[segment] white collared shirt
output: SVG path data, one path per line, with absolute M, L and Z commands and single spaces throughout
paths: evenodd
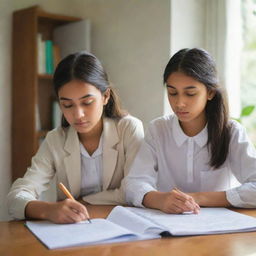
M 103 174 L 103 150 L 102 135 L 100 139 L 99 145 L 95 152 L 90 156 L 87 151 L 81 143 L 80 142 L 81 162 L 81 196 L 84 196 L 102 191 L 102 186 L 103 182 L 102 178 Z
M 185 192 L 220 191 L 226 191 L 228 201 L 233 205 L 239 207 L 256 207 L 256 152 L 249 140 L 244 129 L 239 123 L 232 121 L 231 138 L 228 157 L 223 165 L 218 169 L 214 169 L 209 165 L 210 157 L 207 146 L 207 141 L 208 137 L 207 126 L 198 134 L 193 137 L 189 137 L 183 132 L 175 115 L 169 115 L 152 121 L 149 126 L 147 134 L 143 143 L 137 155 L 129 174 L 125 179 L 126 195 L 127 202 L 137 206 L 142 206 L 142 201 L 144 196 L 147 192 L 156 190 L 166 192 L 172 190 L 175 186 Z

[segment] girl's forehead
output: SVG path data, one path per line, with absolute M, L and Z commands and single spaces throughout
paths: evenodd
M 58 93 L 59 98 L 64 97 L 64 98 L 75 99 L 80 99 L 80 98 L 85 96 L 86 95 L 96 96 L 101 95 L 101 92 L 93 85 L 80 81 L 75 80 L 67 83 L 61 87 Z
M 205 87 L 205 85 L 194 78 L 185 74 L 181 72 L 172 72 L 174 73 L 170 74 L 166 82 L 167 82 L 167 87 L 181 88 L 185 88 L 189 87 L 190 88 L 194 87 L 195 88 L 201 88 Z
M 73 80 L 65 84 L 59 89 L 59 93 L 65 93 L 63 92 L 70 93 L 73 91 L 100 91 L 93 85 L 92 84 L 77 80 Z

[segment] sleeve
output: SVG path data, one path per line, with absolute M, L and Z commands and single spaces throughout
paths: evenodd
M 131 118 L 129 122 L 124 122 L 120 126 L 125 125 L 121 128 L 123 136 L 122 135 L 123 140 L 125 155 L 125 161 L 123 167 L 124 178 L 129 173 L 131 166 L 138 151 L 141 145 L 144 135 L 144 131 L 142 123 L 139 119 L 135 118 Z M 112 205 L 116 205 L 125 204 L 124 185 L 124 179 L 123 179 L 119 188 L 104 191 L 86 196 L 83 197 L 83 200 L 89 203 L 95 204 Z
M 130 172 L 128 176 L 124 179 L 125 187 L 126 199 L 127 203 L 139 207 L 143 207 L 142 202 L 145 194 L 151 191 L 156 191 L 157 173 L 158 169 L 157 156 L 157 149 L 154 137 L 153 136 L 153 130 L 150 126 L 140 149 L 135 159 Z
M 55 172 L 53 166 L 51 153 L 46 139 L 45 139 L 36 154 L 32 159 L 31 166 L 27 170 L 23 178 L 18 178 L 13 184 L 7 197 L 7 201 L 9 213 L 12 218 L 19 219 L 25 219 L 25 208 L 28 202 L 34 200 L 38 200 L 41 193 L 49 188 L 49 184 L 50 180 L 54 177 Z
M 226 191 L 227 199 L 233 206 L 237 207 L 252 208 L 256 208 L 256 152 L 255 148 L 249 139 L 247 135 L 244 127 L 239 124 L 234 122 L 232 128 L 232 132 L 230 144 L 229 161 L 230 166 L 233 173 L 237 179 L 241 184 L 240 186 L 231 189 Z

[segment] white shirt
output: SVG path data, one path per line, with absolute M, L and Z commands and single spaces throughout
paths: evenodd
M 126 201 L 136 206 L 142 206 L 142 201 L 144 196 L 147 192 L 156 190 L 166 192 L 171 190 L 176 187 L 185 192 L 220 191 L 226 191 L 227 199 L 233 206 L 242 207 L 256 207 L 256 153 L 255 149 L 249 140 L 243 127 L 235 121 L 229 121 L 232 123 L 229 153 L 225 162 L 219 169 L 214 169 L 208 164 L 210 160 L 210 155 L 207 148 L 207 141 L 208 137 L 207 126 L 198 134 L 193 137 L 189 137 L 184 133 L 179 124 L 177 117 L 173 115 L 169 115 L 152 121 L 149 126 L 147 134 L 143 143 L 136 157 L 130 172 L 125 180 L 126 194 Z
M 98 192 L 102 191 L 102 187 L 103 183 L 102 178 L 103 174 L 103 170 L 102 165 L 103 160 L 102 158 L 103 154 L 102 135 L 100 139 L 99 145 L 95 152 L 90 156 L 87 151 L 81 143 L 80 142 L 81 162 L 81 196 L 85 196 L 90 194 L 94 194 Z

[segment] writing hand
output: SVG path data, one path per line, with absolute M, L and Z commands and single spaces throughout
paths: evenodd
M 46 218 L 55 223 L 73 223 L 78 222 L 89 219 L 89 215 L 87 210 L 85 206 L 77 201 L 69 199 L 65 199 L 65 200 L 58 202 L 54 203 L 50 203 L 49 206 L 48 212 Z
M 186 212 L 199 213 L 200 209 L 200 207 L 195 201 L 192 196 L 189 195 L 179 190 L 175 189 L 171 190 L 173 191 L 167 192 L 162 194 L 162 201 L 161 210 L 167 213 L 181 213 Z

